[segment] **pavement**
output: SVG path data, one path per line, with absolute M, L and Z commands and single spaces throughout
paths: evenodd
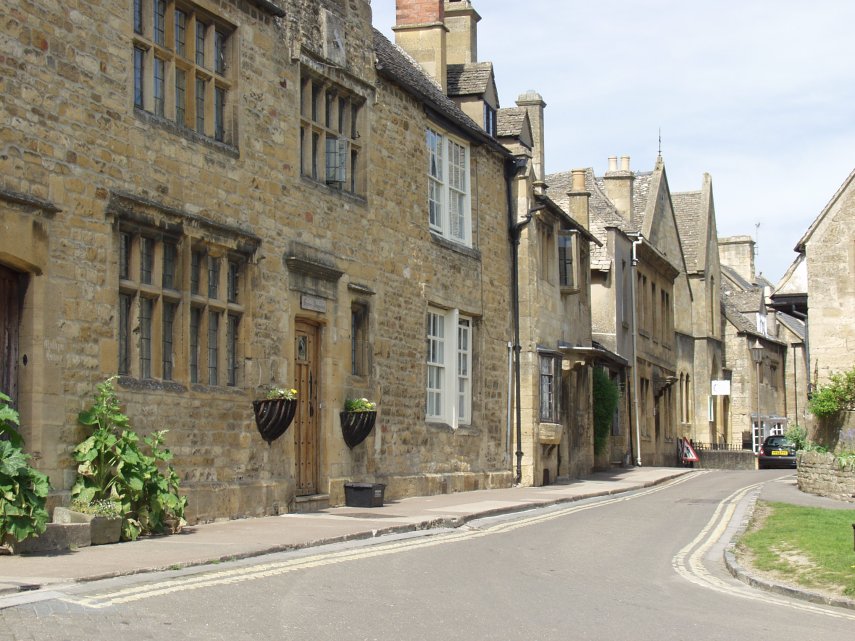
M 439 528 L 454 528 L 476 519 L 633 491 L 653 486 L 695 471 L 687 468 L 640 467 L 615 469 L 578 480 L 542 487 L 517 487 L 408 498 L 386 503 L 376 508 L 337 507 L 311 513 L 233 520 L 188 526 L 181 533 L 168 536 L 146 537 L 133 542 L 79 548 L 68 552 L 38 555 L 0 556 L 0 596 L 27 591 L 53 589 L 65 585 L 149 572 L 179 569 L 346 541 Z M 855 505 L 805 495 L 784 481 L 764 485 L 763 500 L 803 501 L 811 505 L 847 507 Z M 740 567 L 741 577 L 731 567 L 731 572 L 744 580 L 750 574 Z

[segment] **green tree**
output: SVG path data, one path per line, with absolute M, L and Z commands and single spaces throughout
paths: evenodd
M 842 373 L 835 373 L 830 376 L 828 383 L 819 386 L 810 397 L 809 408 L 812 413 L 819 418 L 830 417 L 847 410 L 855 410 L 855 366 L 851 369 Z

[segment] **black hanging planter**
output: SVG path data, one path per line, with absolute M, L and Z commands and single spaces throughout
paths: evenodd
M 374 426 L 376 418 L 376 411 L 364 411 L 354 412 L 342 411 L 340 414 L 342 431 L 344 439 L 349 448 L 353 448 L 364 440 L 372 430 Z
M 253 401 L 253 407 L 258 430 L 264 440 L 270 445 L 272 441 L 283 435 L 290 425 L 295 415 L 297 404 L 297 400 L 281 399 L 266 399 Z

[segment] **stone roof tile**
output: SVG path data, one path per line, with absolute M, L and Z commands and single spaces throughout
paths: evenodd
M 425 74 L 417 62 L 401 48 L 391 42 L 378 30 L 374 29 L 375 64 L 378 74 L 393 81 L 417 99 L 422 101 L 435 112 L 459 127 L 475 138 L 487 144 L 494 150 L 508 156 L 509 152 L 489 135 L 473 120 L 467 115 L 450 99 L 442 91 L 438 84 Z
M 523 133 L 523 129 L 527 115 L 525 108 L 514 107 L 512 108 L 505 108 L 497 110 L 497 137 L 520 137 Z
M 456 64 L 447 65 L 447 75 L 448 95 L 452 96 L 475 95 L 482 95 L 487 92 L 493 77 L 493 66 L 491 62 L 482 62 L 478 63 Z
M 691 272 L 695 272 L 702 268 L 701 244 L 706 235 L 707 217 L 703 209 L 704 201 L 704 195 L 702 191 L 694 191 L 692 192 L 672 193 L 672 201 L 674 208 L 674 212 L 686 262 L 687 270 Z

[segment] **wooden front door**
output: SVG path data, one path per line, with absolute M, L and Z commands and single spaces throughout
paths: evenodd
M 13 406 L 17 404 L 17 371 L 20 312 L 20 274 L 0 265 L 0 390 L 12 399 Z
M 296 324 L 295 341 L 295 387 L 298 391 L 298 401 L 294 424 L 296 467 L 296 495 L 301 496 L 316 494 L 318 489 L 318 453 L 319 415 L 318 409 L 319 389 L 318 365 L 319 361 L 319 327 L 310 323 L 298 320 Z

